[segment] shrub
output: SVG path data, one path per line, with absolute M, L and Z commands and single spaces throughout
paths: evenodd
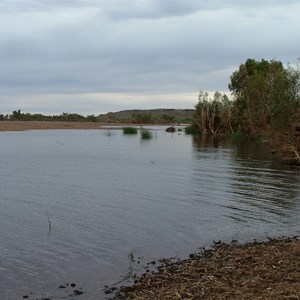
M 200 129 L 195 126 L 191 125 L 190 125 L 186 127 L 185 128 L 184 130 L 186 134 L 196 135 L 200 135 L 201 133 Z
M 233 134 L 231 135 L 233 140 L 235 141 L 239 141 L 239 140 L 243 139 L 244 135 L 243 137 L 243 132 L 242 134 L 239 130 L 238 132 L 231 133 Z

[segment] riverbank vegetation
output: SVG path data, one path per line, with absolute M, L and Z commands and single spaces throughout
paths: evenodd
M 192 124 L 188 131 L 193 132 L 197 131 L 204 135 L 215 135 L 219 133 L 226 133 L 242 135 L 249 138 L 256 138 L 266 135 L 270 136 L 272 149 L 281 154 L 287 155 L 292 158 L 295 163 L 300 163 L 300 71 L 299 66 L 293 68 L 289 65 L 285 68 L 280 61 L 271 60 L 271 61 L 264 60 L 258 61 L 249 58 L 246 62 L 240 65 L 239 69 L 234 72 L 230 78 L 229 88 L 232 94 L 231 99 L 225 94 L 216 92 L 212 98 L 208 93 L 200 92 L 198 98 L 198 102 L 195 106 L 196 110 L 192 120 Z
M 125 110 L 117 112 L 110 112 L 106 114 L 102 114 L 97 117 L 98 121 L 108 123 L 120 123 L 143 124 L 175 124 L 180 123 L 189 124 L 192 120 L 193 115 L 195 110 L 193 109 L 150 109 L 146 110 Z
M 0 121 L 46 121 L 67 122 L 96 122 L 98 118 L 94 115 L 83 116 L 83 115 L 75 113 L 64 113 L 57 115 L 46 115 L 38 113 L 34 114 L 21 112 L 21 110 L 16 110 L 9 114 L 0 114 Z
M 187 124 L 191 122 L 194 113 L 194 109 L 152 109 L 150 110 L 127 110 L 116 112 L 110 112 L 105 114 L 84 116 L 77 113 L 66 113 L 64 112 L 58 115 L 46 115 L 39 113 L 34 114 L 21 112 L 21 110 L 15 110 L 10 114 L 0 114 L 0 121 L 44 121 L 67 122 L 97 122 L 113 124 L 117 123 L 138 124 L 172 124 L 183 123 Z

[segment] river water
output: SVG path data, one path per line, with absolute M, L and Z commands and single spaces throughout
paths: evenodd
M 191 252 L 197 252 L 199 247 L 208 247 L 216 240 L 229 241 L 236 239 L 242 242 L 274 236 L 299 235 L 300 189 L 300 169 L 283 165 L 271 155 L 267 143 L 241 141 L 236 143 L 229 138 L 194 138 L 183 133 L 166 133 L 163 128 L 154 128 L 152 140 L 141 140 L 139 135 L 127 136 L 118 130 L 63 130 L 8 132 L 0 132 L 0 287 L 1 299 L 22 299 L 25 294 L 30 299 L 39 299 L 43 297 L 54 299 L 65 299 L 71 289 L 58 289 L 59 285 L 74 282 L 86 292 L 82 295 L 75 299 L 104 299 L 103 287 L 121 280 L 128 273 L 129 257 L 144 266 L 147 262 L 164 257 L 185 257 Z

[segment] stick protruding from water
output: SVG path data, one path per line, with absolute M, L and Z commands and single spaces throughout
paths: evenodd
M 49 231 L 51 231 L 52 227 L 49 215 L 47 211 L 45 210 L 46 215 L 47 215 L 49 227 Z

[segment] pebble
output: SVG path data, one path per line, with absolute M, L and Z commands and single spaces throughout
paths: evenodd
M 84 293 L 83 292 L 79 290 L 74 290 L 74 294 L 76 295 L 80 295 Z
M 112 288 L 105 290 L 105 294 L 109 294 L 116 290 L 118 288 L 114 287 L 110 287 Z
M 59 289 L 63 289 L 67 287 L 63 285 L 61 285 L 60 284 Z

